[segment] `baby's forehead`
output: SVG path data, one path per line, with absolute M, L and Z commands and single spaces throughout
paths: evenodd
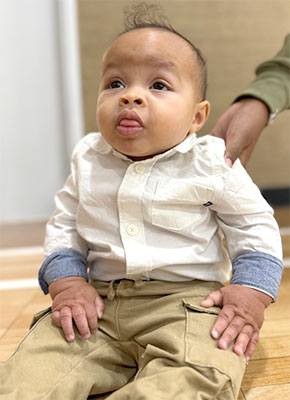
M 179 71 L 183 70 L 193 71 L 196 67 L 197 60 L 194 51 L 190 46 L 183 38 L 172 32 L 157 28 L 142 28 L 123 33 L 115 39 L 105 52 L 102 63 L 103 69 L 113 65 L 117 67 L 120 63 L 124 64 L 128 63 L 147 63 L 153 66 L 163 66 L 169 69 L 177 68 Z

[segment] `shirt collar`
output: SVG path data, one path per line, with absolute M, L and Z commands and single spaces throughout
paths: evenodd
M 172 149 L 173 150 L 174 150 L 181 153 L 186 153 L 190 150 L 191 150 L 196 141 L 197 138 L 196 133 L 190 133 L 184 140 Z
M 195 133 L 190 133 L 183 141 L 171 149 L 161 154 L 155 156 L 147 160 L 154 159 L 167 158 L 176 152 L 182 153 L 182 154 L 186 153 L 191 150 L 196 141 L 197 137 Z M 116 157 L 130 162 L 134 162 L 125 155 L 112 148 L 112 146 L 106 142 L 102 135 L 99 133 L 95 142 L 93 146 L 96 151 L 101 154 L 107 154 L 112 153 Z

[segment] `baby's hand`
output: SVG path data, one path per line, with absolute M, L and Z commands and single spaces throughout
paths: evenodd
M 85 278 L 73 276 L 54 281 L 49 286 L 49 292 L 53 300 L 52 307 L 52 319 L 55 324 L 63 329 L 64 335 L 68 341 L 73 341 L 75 338 L 73 326 L 73 321 L 83 339 L 88 339 L 92 333 L 96 332 L 98 325 L 98 318 L 101 318 L 104 310 L 104 304 L 96 289 L 85 281 Z
M 211 331 L 211 335 L 217 340 L 219 337 L 218 346 L 222 349 L 227 349 L 230 344 L 235 340 L 234 348 L 234 352 L 239 355 L 244 353 L 247 362 L 252 357 L 259 339 L 259 331 L 262 326 L 264 319 L 264 310 L 271 303 L 272 298 L 266 294 L 257 290 L 238 285 L 229 285 L 217 291 L 210 293 L 207 297 L 200 305 L 204 307 L 210 307 L 216 305 L 222 307 L 221 311 L 214 326 Z

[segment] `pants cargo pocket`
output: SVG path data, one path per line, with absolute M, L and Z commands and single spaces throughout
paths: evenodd
M 204 308 L 199 305 L 205 297 L 193 297 L 183 299 L 186 315 L 185 357 L 185 361 L 191 365 L 203 375 L 204 379 L 203 384 L 205 392 L 209 395 L 208 399 L 213 398 L 217 400 L 233 400 L 237 399 L 245 368 L 245 361 L 244 356 L 238 356 L 233 352 L 232 347 L 227 350 L 222 350 L 218 348 L 217 341 L 211 337 L 210 332 L 216 320 L 220 310 L 218 307 Z
M 45 309 L 40 311 L 35 314 L 34 315 L 32 321 L 30 325 L 30 329 L 39 321 L 44 317 L 52 312 L 51 307 L 49 307 Z

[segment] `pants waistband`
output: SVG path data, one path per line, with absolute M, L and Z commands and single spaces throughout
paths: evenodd
M 174 282 L 155 280 L 136 280 L 122 279 L 120 280 L 113 280 L 109 282 L 94 280 L 90 282 L 92 286 L 94 286 L 102 297 L 107 297 L 110 301 L 117 297 L 123 298 L 128 297 L 155 296 L 160 296 L 183 292 L 187 292 L 194 289 L 195 294 L 199 292 L 201 296 L 206 295 L 208 292 L 220 289 L 223 285 L 218 282 L 196 280 L 188 281 Z

